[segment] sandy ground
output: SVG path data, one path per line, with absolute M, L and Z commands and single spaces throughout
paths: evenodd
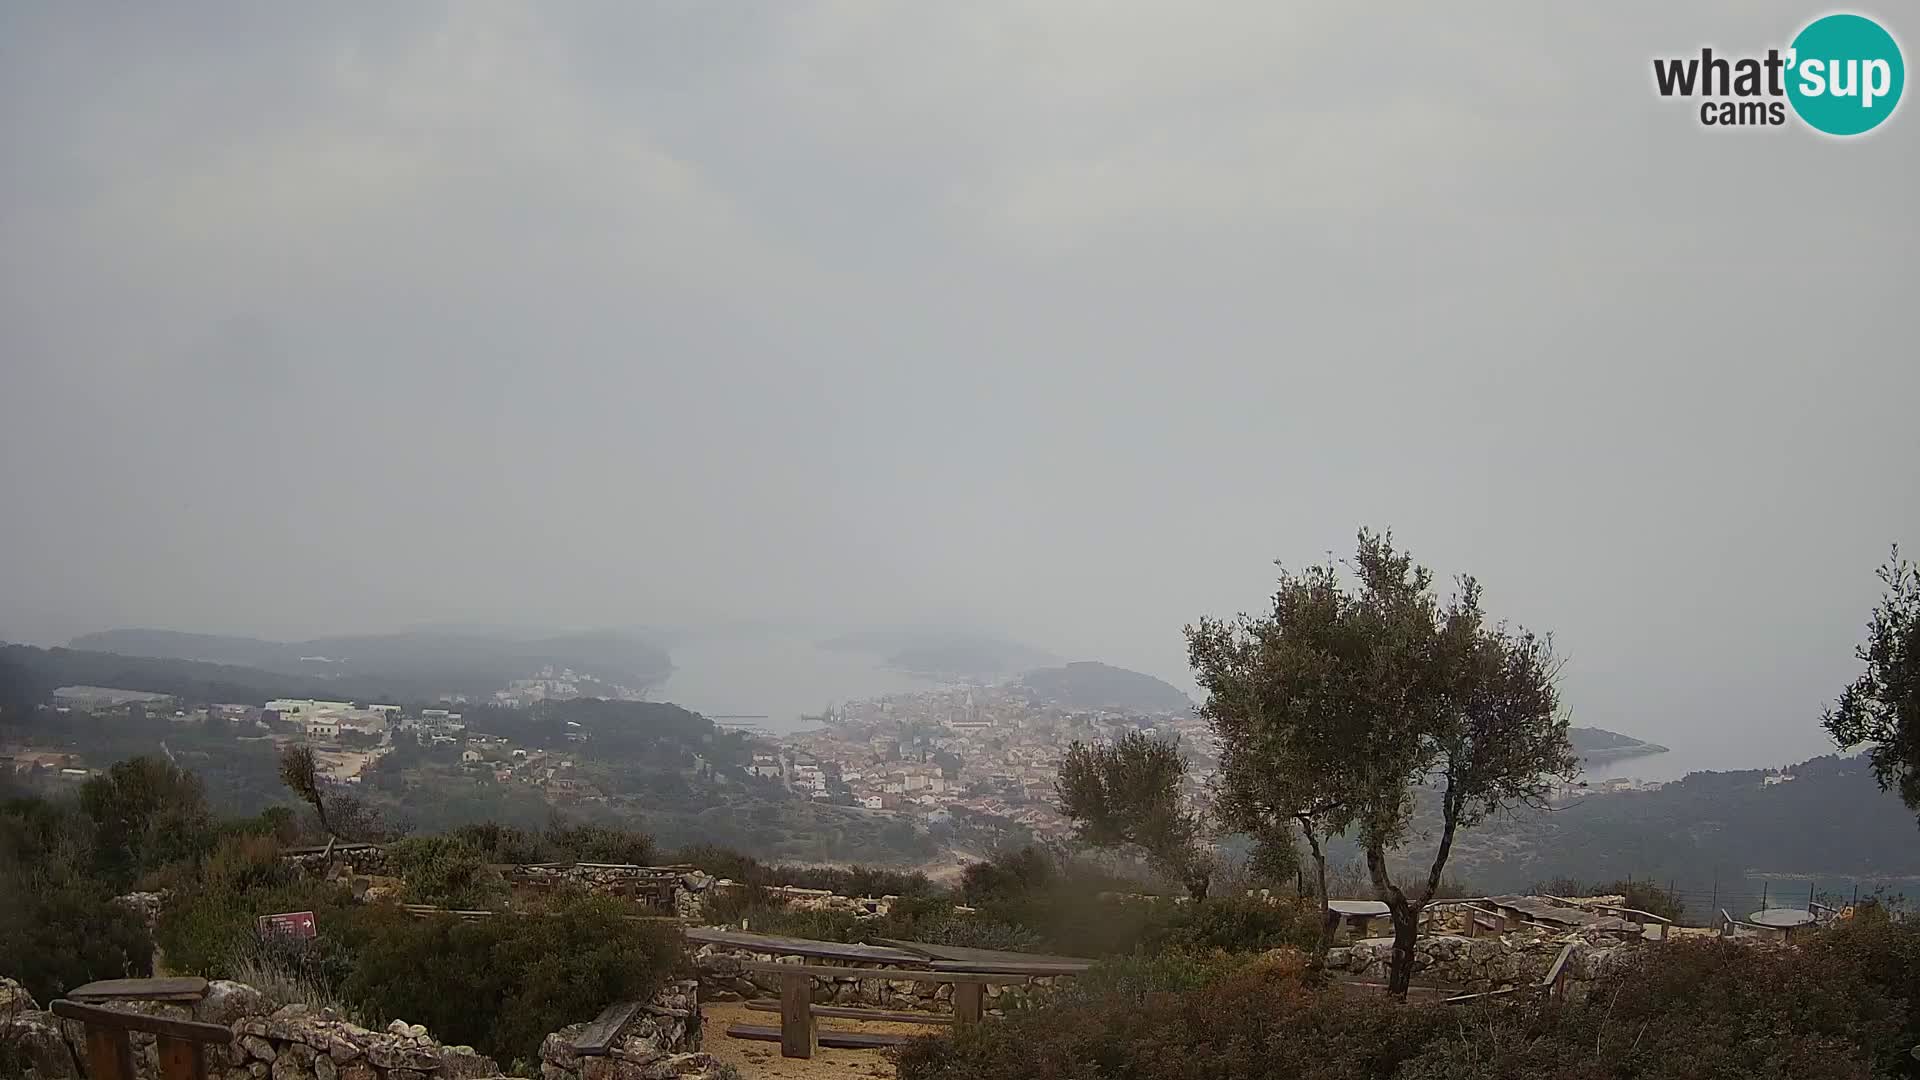
M 735 1023 L 778 1027 L 778 1014 L 748 1010 L 743 1003 L 703 1003 L 703 1049 L 717 1061 L 735 1065 L 749 1080 L 848 1080 L 865 1077 L 893 1078 L 896 1071 L 886 1051 L 817 1048 L 812 1059 L 787 1059 L 780 1056 L 779 1043 L 737 1039 L 726 1036 L 726 1028 Z M 817 1020 L 822 1029 L 914 1035 L 940 1034 L 948 1030 L 945 1026 L 870 1022 L 851 1019 L 822 1017 Z

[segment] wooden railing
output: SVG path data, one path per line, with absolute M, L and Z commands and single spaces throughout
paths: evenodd
M 135 1080 L 136 1076 L 128 1033 L 138 1031 L 156 1036 L 160 1080 L 207 1080 L 203 1046 L 228 1044 L 234 1035 L 230 1029 L 216 1024 L 135 1014 L 61 999 L 51 1002 L 51 1011 L 57 1016 L 81 1022 L 86 1031 L 90 1080 Z
M 1647 911 L 1597 902 L 1582 905 L 1590 909 L 1622 917 L 1643 927 L 1651 923 L 1659 927 L 1658 941 L 1667 941 L 1669 934 L 1669 929 L 1673 924 L 1673 920 Z
M 1721 922 L 1717 929 L 1722 937 L 1737 935 L 1740 930 L 1749 931 L 1755 934 L 1763 935 L 1772 932 L 1767 928 L 1747 921 L 1735 919 L 1725 908 L 1720 908 Z

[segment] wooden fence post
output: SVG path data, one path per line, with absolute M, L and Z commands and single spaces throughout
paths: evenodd
M 985 983 L 975 981 L 959 981 L 954 984 L 953 1002 L 956 1027 L 965 1025 L 981 1023 L 984 1013 L 984 999 Z
M 781 1052 L 783 1057 L 809 1059 L 813 1056 L 815 1045 L 815 1025 L 811 1010 L 811 977 L 803 973 L 789 973 L 781 975 Z
M 86 1026 L 90 1080 L 136 1080 L 132 1059 L 129 1036 L 127 1030 L 91 1025 Z
M 165 1036 L 157 1036 L 157 1047 L 161 1080 L 206 1080 L 201 1043 Z

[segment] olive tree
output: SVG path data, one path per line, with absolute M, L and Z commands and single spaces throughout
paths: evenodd
M 1298 574 L 1282 570 L 1269 612 L 1257 620 L 1244 615 L 1233 621 L 1203 619 L 1186 629 L 1190 663 L 1206 699 L 1200 710 L 1217 736 L 1221 750 L 1215 809 L 1223 828 L 1247 833 L 1254 842 L 1254 862 L 1272 873 L 1297 862 L 1296 837 L 1307 844 L 1313 864 L 1314 894 L 1321 906 L 1321 930 L 1311 963 L 1323 967 L 1335 926 L 1329 906 L 1326 843 L 1350 824 L 1352 804 L 1349 754 L 1338 732 L 1352 723 L 1351 673 L 1339 660 L 1355 650 L 1341 635 L 1352 633 L 1335 569 L 1323 565 Z
M 1444 602 L 1435 592 L 1431 572 L 1394 547 L 1390 534 L 1361 530 L 1351 568 L 1355 581 L 1349 589 L 1332 566 L 1282 580 L 1271 614 L 1227 628 L 1203 622 L 1189 637 L 1203 681 L 1220 670 L 1207 707 L 1222 741 L 1226 781 L 1266 800 L 1258 809 L 1272 819 L 1291 818 L 1315 847 L 1331 831 L 1352 831 L 1363 849 L 1374 894 L 1388 906 L 1395 933 L 1388 991 L 1403 997 L 1409 984 L 1421 915 L 1438 889 L 1458 830 L 1472 827 L 1505 807 L 1545 802 L 1556 777 L 1572 777 L 1578 771 L 1555 690 L 1557 665 L 1548 639 L 1488 621 L 1481 608 L 1481 587 L 1467 576 Z M 1418 796 L 1437 802 L 1436 847 L 1426 871 L 1398 881 L 1388 856 L 1411 838 Z
M 1856 656 L 1866 667 L 1823 717 L 1823 726 L 1843 750 L 1869 745 L 1868 762 L 1882 790 L 1896 789 L 1907 806 L 1920 812 L 1920 569 L 1901 558 L 1897 546 L 1877 573 L 1886 590 L 1869 618 L 1866 642 L 1856 647 Z
M 1205 899 L 1212 876 L 1213 860 L 1202 811 L 1184 806 L 1179 793 L 1189 766 L 1176 745 L 1136 731 L 1105 744 L 1072 743 L 1062 763 L 1055 786 L 1063 811 L 1076 825 L 1080 840 L 1098 848 L 1138 848 L 1156 871 L 1182 884 L 1193 899 Z

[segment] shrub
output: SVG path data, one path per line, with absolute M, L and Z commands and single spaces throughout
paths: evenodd
M 1056 1004 L 1011 1012 L 1005 1021 L 911 1044 L 900 1056 L 901 1080 L 1065 1080 L 1092 1077 L 1180 1080 L 1229 1076 L 1308 1080 L 1514 1080 L 1679 1080 L 1700 1076 L 1811 1080 L 1858 1080 L 1910 1070 L 1904 1005 L 1874 983 L 1876 969 L 1890 979 L 1913 978 L 1902 967 L 1909 943 L 1879 944 L 1864 938 L 1788 951 L 1713 941 L 1680 942 L 1640 951 L 1575 1004 L 1399 1005 L 1380 995 L 1311 989 L 1302 981 L 1300 964 L 1254 965 L 1208 977 L 1205 959 L 1142 959 L 1102 965 L 1082 990 Z M 1095 995 L 1103 978 L 1113 992 Z M 1189 976 L 1199 989 L 1178 988 Z
M 1150 932 L 1145 946 L 1151 951 L 1169 948 L 1192 950 L 1224 950 L 1232 952 L 1255 952 L 1290 946 L 1312 950 L 1318 938 L 1319 911 L 1316 905 L 1291 899 L 1271 900 L 1227 896 L 1175 907 L 1168 921 Z
M 460 838 L 446 834 L 406 839 L 387 846 L 385 851 L 391 871 L 405 882 L 405 894 L 410 902 L 459 909 L 486 909 L 503 902 L 507 892 L 506 882 L 488 865 L 482 851 Z
M 285 881 L 237 891 L 205 884 L 175 895 L 161 911 L 154 936 L 170 972 L 213 978 L 234 978 L 242 963 L 255 954 L 259 936 L 257 919 L 262 915 L 304 911 L 315 912 L 317 929 L 323 938 L 351 934 L 353 925 L 371 917 L 370 910 L 354 903 L 349 890 L 344 885 L 292 877 Z
M 488 863 L 519 865 L 560 861 L 558 850 L 535 831 L 491 821 L 461 825 L 448 831 L 446 835 L 466 843 L 479 850 Z
M 43 1003 L 84 982 L 107 978 L 144 976 L 151 971 L 152 943 L 140 917 L 113 901 L 110 885 L 95 875 L 94 823 L 72 804 L 20 798 L 0 804 L 0 972 L 18 979 Z
M 139 915 L 114 902 L 104 889 L 81 878 L 66 878 L 29 887 L 25 880 L 0 885 L 0 970 L 21 982 L 43 1004 L 81 984 L 105 978 L 145 977 L 152 972 L 153 943 Z
M 732 849 L 703 844 L 683 848 L 674 855 L 674 862 L 695 866 L 711 875 L 748 885 L 776 885 L 827 890 L 843 896 L 860 897 L 901 896 L 906 897 L 935 895 L 939 890 L 925 874 L 857 865 L 849 868 L 778 865 L 770 866 Z
M 1890 998 L 1905 1002 L 1904 1030 L 1897 1042 L 1907 1046 L 1920 1046 L 1920 922 L 1893 923 L 1880 908 L 1874 907 L 1820 935 L 1806 946 L 1807 953 L 1837 970 L 1851 972 L 1862 982 Z M 1895 1054 L 1895 1064 L 1908 1071 L 1900 1075 L 1920 1076 L 1920 1063 Z
M 960 893 L 965 903 L 975 905 L 1021 897 L 1049 888 L 1058 876 L 1054 861 L 1047 853 L 1033 846 L 1027 846 L 996 854 L 986 861 L 968 864 L 962 871 Z
M 1054 1000 L 1091 1002 L 1142 1001 L 1154 994 L 1196 990 L 1217 982 L 1235 969 L 1239 962 L 1220 950 L 1205 952 L 1177 949 L 1154 954 L 1135 954 L 1102 960 L 1070 983 Z
M 501 1061 L 534 1060 L 544 1035 L 569 1023 L 588 1020 L 607 1005 L 618 1000 L 644 1000 L 658 990 L 680 957 L 678 935 L 658 925 L 626 919 L 630 907 L 607 897 L 572 896 L 541 913 L 500 915 L 471 921 L 445 917 L 387 922 L 361 945 L 357 964 L 344 987 L 345 995 L 376 1025 L 399 1018 L 425 1025 L 447 1043 L 468 1043 Z
M 568 858 L 576 861 L 644 865 L 653 865 L 657 860 L 657 854 L 652 837 L 646 833 L 597 824 L 563 825 L 557 823 L 549 826 L 546 833 L 546 842 Z
M 96 869 L 111 889 L 125 888 L 142 873 L 179 860 L 194 858 L 206 849 L 212 838 L 212 824 L 200 778 L 160 757 L 139 756 L 115 763 L 107 771 L 86 781 L 79 792 L 80 806 L 94 824 L 93 845 Z

